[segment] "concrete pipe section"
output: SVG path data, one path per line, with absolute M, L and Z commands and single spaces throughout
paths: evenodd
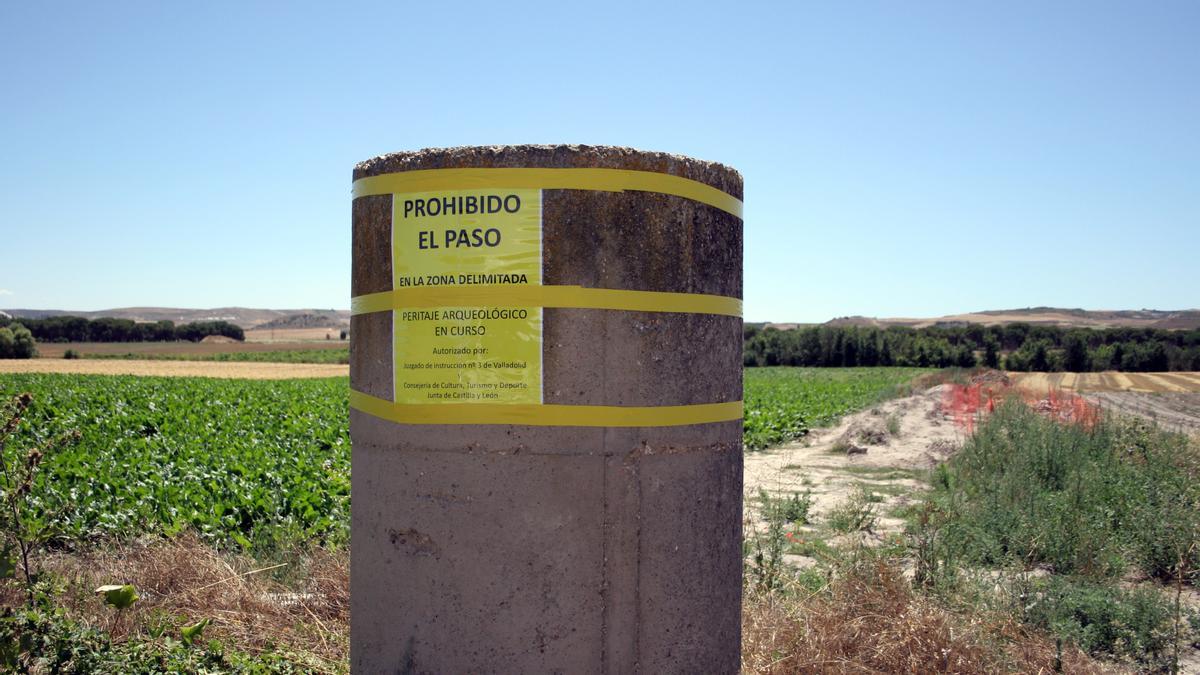
M 351 371 L 352 499 L 351 635 L 353 672 L 736 673 L 740 649 L 742 454 L 742 178 L 729 167 L 679 156 L 614 147 L 508 146 L 425 150 L 384 155 L 354 168 Z

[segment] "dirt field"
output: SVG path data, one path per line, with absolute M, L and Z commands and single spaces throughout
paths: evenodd
M 1098 392 L 1136 392 L 1145 393 L 1168 392 L 1200 392 L 1200 372 L 1138 373 L 1102 372 L 1100 373 L 1009 373 L 1014 385 L 1020 388 L 1043 392 L 1053 389 L 1071 390 L 1083 393 Z
M 1103 409 L 1141 417 L 1155 422 L 1164 428 L 1191 434 L 1200 434 L 1200 393 L 1181 393 L 1177 392 L 1163 393 L 1110 392 L 1095 392 L 1087 394 L 1086 398 L 1096 401 Z
M 350 367 L 345 365 L 260 363 L 254 362 L 172 361 L 154 360 L 99 360 L 30 359 L 26 360 L 0 360 L 0 375 L 8 373 L 55 373 L 218 378 L 229 379 L 282 379 L 348 376 Z
M 250 329 L 244 331 L 246 342 L 275 343 L 302 342 L 306 343 L 304 348 L 318 348 L 313 343 L 337 345 L 347 343 L 339 340 L 340 334 L 340 329 L 330 328 L 288 328 L 284 329 Z
M 299 342 L 293 337 L 290 341 L 280 342 L 187 342 L 94 343 L 37 343 L 39 358 L 61 359 L 67 350 L 72 349 L 79 354 L 110 355 L 139 354 L 152 355 L 164 355 L 183 354 L 190 355 L 228 353 L 329 349 L 347 348 L 348 341 L 324 341 Z
M 903 522 L 892 513 L 912 501 L 927 487 L 923 473 L 958 450 L 968 432 L 942 409 L 945 384 L 911 396 L 890 401 L 848 416 L 832 429 L 816 429 L 802 440 L 762 452 L 746 453 L 744 463 L 744 496 L 751 527 L 762 526 L 760 490 L 782 497 L 809 492 L 812 498 L 811 525 L 804 528 L 807 536 L 837 544 L 847 536 L 831 533 L 823 523 L 829 513 L 864 488 L 874 495 L 875 524 L 862 536 L 878 544 L 902 532 Z M 1044 392 L 1048 382 L 1065 382 L 1065 387 L 1084 387 L 1084 397 L 1099 404 L 1103 409 L 1150 419 L 1165 428 L 1200 434 L 1200 392 L 1162 391 L 1167 386 L 1184 387 L 1191 377 L 1200 391 L 1200 374 L 1188 373 L 1177 380 L 1164 379 L 1164 374 L 1099 373 L 1085 374 L 1016 374 L 1015 384 Z M 1097 391 L 1092 388 L 1121 386 L 1142 386 L 1142 391 Z M 791 562 L 802 567 L 815 563 L 814 559 L 790 555 Z M 1145 392 L 1156 385 L 1161 393 Z M 856 452 L 848 455 L 846 447 L 853 447 Z
M 755 518 L 754 526 L 760 525 L 760 489 L 778 497 L 811 492 L 812 506 L 805 536 L 835 544 L 848 536 L 831 533 L 821 524 L 828 514 L 862 488 L 874 495 L 875 523 L 864 536 L 879 542 L 902 533 L 903 521 L 891 514 L 898 508 L 912 502 L 914 494 L 925 489 L 924 473 L 961 447 L 965 432 L 942 412 L 943 387 L 934 387 L 922 393 L 886 402 L 875 407 L 846 417 L 834 428 L 815 430 L 803 440 L 763 452 L 746 453 L 744 463 L 744 497 L 748 512 Z M 788 556 L 790 562 L 803 568 L 816 563 L 815 559 L 802 556 Z M 846 445 L 865 451 L 848 455 Z M 889 418 L 893 420 L 894 433 L 888 432 Z

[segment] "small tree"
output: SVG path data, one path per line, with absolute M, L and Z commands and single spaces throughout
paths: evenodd
M 36 343 L 30 331 L 24 326 L 18 323 L 14 323 L 9 326 L 0 328 L 0 358 L 18 359 L 31 358 L 36 354 Z
M 1072 332 L 1067 335 L 1064 341 L 1065 352 L 1064 359 L 1064 370 L 1071 372 L 1089 372 L 1090 368 L 1089 356 L 1085 336 Z
M 993 334 L 989 333 L 984 340 L 984 366 L 993 369 L 998 369 L 1000 366 L 999 349 L 1000 345 L 998 340 Z

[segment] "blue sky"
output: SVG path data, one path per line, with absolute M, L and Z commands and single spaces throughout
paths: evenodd
M 524 142 L 614 144 L 683 153 L 732 165 L 746 177 L 745 304 L 747 320 L 822 321 L 839 315 L 918 316 L 1037 305 L 1174 309 L 1200 306 L 1200 2 L 846 3 L 372 3 L 310 5 L 253 3 L 4 3 L 0 16 L 0 307 L 95 309 L 130 305 L 348 308 L 350 172 L 354 163 L 380 153 L 421 147 Z

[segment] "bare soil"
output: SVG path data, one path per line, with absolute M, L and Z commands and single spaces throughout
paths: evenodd
M 339 340 L 341 328 L 285 328 L 271 329 L 267 328 L 259 329 L 255 328 L 243 331 L 247 342 L 277 343 L 298 342 L 306 343 L 306 348 L 317 348 L 313 343 L 347 344 Z
M 1083 393 L 1098 392 L 1136 392 L 1145 393 L 1168 392 L 1187 392 L 1200 393 L 1200 372 L 1125 373 L 1108 371 L 1097 373 L 1008 373 L 1016 387 L 1038 392 L 1059 389 Z
M 773 497 L 809 493 L 812 499 L 808 524 L 793 529 L 801 543 L 818 541 L 835 548 L 855 543 L 876 547 L 898 541 L 905 523 L 895 511 L 919 500 L 929 484 L 927 471 L 956 452 L 970 433 L 941 409 L 948 385 L 939 385 L 905 398 L 895 399 L 846 417 L 836 427 L 815 430 L 801 441 L 745 456 L 744 489 L 746 525 L 761 532 L 765 529 L 761 505 L 760 489 Z M 1108 409 L 1153 420 L 1165 427 L 1200 433 L 1200 393 L 1180 392 L 1097 391 L 1087 388 L 1085 397 Z M 829 528 L 829 515 L 864 489 L 874 495 L 875 521 L 866 531 L 842 535 Z M 1081 375 L 1052 373 L 1050 377 L 1068 387 L 1164 386 L 1161 380 L 1135 377 L 1147 374 L 1105 373 Z M 1126 664 L 1089 662 L 1080 655 L 1077 672 L 1131 672 Z M 1191 648 L 1180 653 L 1180 673 L 1200 673 L 1200 650 Z M 785 553 L 784 561 L 802 570 L 817 564 L 817 557 Z M 1190 606 L 1200 606 L 1200 592 L 1186 588 L 1183 601 Z M 1026 373 L 1017 376 L 1017 386 L 1028 385 Z M 903 564 L 905 577 L 911 572 L 910 565 Z M 768 651 L 778 653 L 777 643 Z
M 1053 389 L 1073 391 L 1080 393 L 1106 410 L 1141 417 L 1155 422 L 1164 428 L 1191 434 L 1200 433 L 1200 372 L 1131 373 L 1115 372 L 1095 373 L 1008 373 L 1017 388 L 1041 394 Z
M 912 396 L 891 400 L 867 410 L 847 416 L 836 427 L 815 430 L 802 440 L 771 450 L 746 454 L 744 462 L 744 493 L 747 515 L 753 519 L 750 525 L 756 527 L 762 524 L 760 489 L 772 496 L 811 493 L 810 526 L 806 530 L 809 534 L 831 535 L 822 525 L 830 512 L 862 490 L 868 490 L 878 501 L 874 502 L 875 523 L 866 534 L 879 541 L 902 532 L 903 520 L 889 514 L 913 501 L 913 494 L 926 489 L 925 472 L 947 458 L 961 446 L 965 432 L 940 410 L 945 387 L 937 386 Z M 795 555 L 790 561 L 803 567 L 814 562 Z
M 299 364 L 240 362 L 136 360 L 37 359 L 0 360 L 0 374 L 13 373 L 53 373 L 185 377 L 201 377 L 231 379 L 286 379 L 349 376 L 349 366 L 340 364 Z
M 1087 398 L 1096 401 L 1102 408 L 1124 414 L 1134 415 L 1150 420 L 1167 429 L 1192 434 L 1200 433 L 1200 393 L 1148 393 L 1126 392 L 1096 392 L 1088 394 Z

